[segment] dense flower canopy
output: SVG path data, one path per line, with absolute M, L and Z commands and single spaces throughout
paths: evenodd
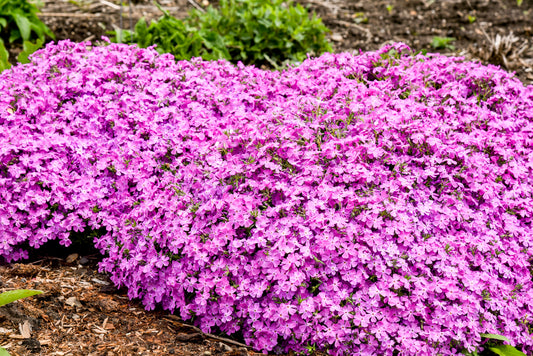
M 454 354 L 480 346 L 482 333 L 503 334 L 526 352 L 533 352 L 533 307 L 532 256 L 533 90 L 498 68 L 437 55 L 414 54 L 402 43 L 386 47 L 377 52 L 326 54 L 279 73 L 224 62 L 180 61 L 144 48 L 115 44 L 95 46 L 64 41 L 37 52 L 30 63 L 0 73 L 0 256 L 10 262 L 28 257 L 26 249 L 56 239 L 68 246 L 72 232 L 104 230 L 94 241 L 105 257 L 99 267 L 118 285 L 127 287 L 130 298 L 140 298 L 149 310 L 158 304 L 196 322 L 205 331 L 241 332 L 247 342 L 260 350 L 302 350 L 315 347 L 352 355 L 393 355 L 394 349 L 405 355 Z

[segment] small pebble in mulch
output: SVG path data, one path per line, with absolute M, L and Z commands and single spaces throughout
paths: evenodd
M 228 353 L 233 351 L 233 349 L 229 346 L 228 345 L 221 342 L 218 342 L 216 346 L 216 350 L 219 352 L 221 352 Z
M 70 264 L 74 262 L 78 259 L 79 255 L 76 253 L 72 253 L 74 254 L 71 254 L 67 257 L 65 261 Z
M 69 298 L 65 300 L 65 304 L 72 307 L 81 307 L 83 306 L 80 302 L 76 297 L 69 297 Z

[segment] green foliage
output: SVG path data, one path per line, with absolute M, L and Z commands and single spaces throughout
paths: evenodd
M 502 335 L 496 334 L 488 334 L 484 333 L 486 334 L 480 334 L 481 337 L 496 340 L 505 341 L 510 342 L 510 340 L 506 337 Z
M 210 6 L 205 13 L 192 9 L 188 18 L 182 21 L 171 16 L 161 8 L 163 15 L 157 22 L 153 22 L 148 26 L 143 18 L 136 24 L 133 35 L 128 31 L 116 31 L 114 41 L 121 42 L 135 41 L 141 48 L 156 44 L 158 53 L 171 53 L 179 60 L 200 57 L 207 60 L 224 58 L 235 63 L 241 61 L 246 64 L 267 65 L 277 68 L 285 63 L 300 62 L 307 58 L 307 54 L 316 55 L 333 50 L 325 37 L 328 30 L 314 14 L 311 18 L 306 9 L 298 4 L 286 3 L 282 0 L 219 0 L 219 10 Z
M 14 301 L 38 294 L 42 294 L 44 292 L 37 290 L 10 290 L 12 291 L 7 291 L 0 294 L 0 307 L 10 303 Z M 0 356 L 10 356 L 9 352 L 5 348 L 0 347 Z M 3 42 L 2 45 L 3 47 Z
M 0 0 L 0 72 L 11 67 L 9 60 L 9 53 L 5 46 L 5 41 L 12 42 L 23 42 L 23 50 L 17 58 L 20 63 L 29 63 L 28 56 L 43 45 L 46 36 L 52 38 L 56 38 L 50 30 L 36 15 L 39 11 L 36 5 L 25 0 Z
M 42 47 L 43 43 L 42 39 L 36 39 L 35 43 L 28 41 L 24 41 L 23 45 L 23 49 L 17 57 L 17 61 L 23 64 L 25 63 L 29 63 L 29 56 L 37 50 Z M 0 72 L 11 67 L 11 63 L 9 61 L 9 53 L 5 47 L 4 43 L 0 37 Z
M 1 38 L 0 39 L 0 72 L 11 67 L 11 65 L 9 62 L 9 54 Z
M 500 356 L 525 356 L 525 354 L 514 347 L 509 345 L 489 345 L 487 349 L 493 353 Z M 480 334 L 481 337 L 486 338 L 493 340 L 496 340 L 510 342 L 508 338 L 502 335 L 494 334 Z M 463 350 L 463 354 L 470 356 L 479 356 L 478 352 L 474 350 L 471 354 Z
M 37 6 L 25 0 L 0 0 L 0 35 L 5 39 L 7 38 L 10 43 L 17 41 L 29 41 L 33 38 L 37 38 L 43 42 L 46 35 L 52 38 L 56 38 L 50 30 L 36 15 L 39 11 Z
M 39 39 L 37 39 L 35 43 L 28 41 L 24 41 L 23 46 L 23 51 L 18 55 L 17 60 L 19 62 L 24 64 L 25 63 L 29 63 L 29 58 L 27 57 L 43 46 L 43 40 Z
M 500 356 L 525 356 L 525 354 L 512 346 L 508 345 L 499 345 L 497 346 L 489 347 L 489 350 L 496 354 Z
M 432 38 L 431 47 L 432 47 L 436 49 L 448 49 L 453 50 L 456 48 L 450 43 L 456 40 L 455 38 L 449 37 L 440 37 L 436 36 Z
M 126 30 L 116 30 L 116 36 L 113 40 L 117 42 L 134 42 L 144 48 L 157 44 L 156 50 L 160 53 L 171 53 L 179 60 L 189 60 L 193 57 L 201 57 L 207 60 L 214 60 L 223 58 L 230 59 L 229 53 L 224 45 L 222 38 L 214 32 L 203 29 L 197 29 L 182 21 L 172 16 L 155 3 L 164 14 L 157 22 L 155 21 L 148 26 L 144 19 L 139 20 L 135 26 L 132 40 L 131 36 L 131 32 Z
M 10 303 L 14 301 L 35 295 L 41 294 L 44 292 L 37 290 L 10 290 L 12 291 L 7 291 L 0 294 L 0 307 Z

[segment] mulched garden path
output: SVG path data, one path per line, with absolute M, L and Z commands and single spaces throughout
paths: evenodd
M 53 246 L 47 250 L 49 255 L 39 253 L 26 263 L 0 266 L 0 292 L 15 289 L 39 289 L 45 291 L 43 295 L 31 297 L 0 308 L 0 344 L 9 349 L 12 355 L 106 355 L 252 355 L 256 354 L 236 337 L 205 334 L 198 329 L 161 310 L 146 312 L 138 301 L 129 301 L 124 291 L 116 290 L 106 276 L 97 272 L 98 254 L 86 247 L 75 247 L 67 250 Z M 416 50 L 438 51 L 430 45 L 434 37 L 454 37 L 453 48 L 438 49 L 442 53 L 459 55 L 499 65 L 510 71 L 516 71 L 518 78 L 525 84 L 533 84 L 533 0 L 524 0 L 521 7 L 513 0 L 300 0 L 301 4 L 316 12 L 332 31 L 330 35 L 335 51 L 374 50 L 391 41 L 403 41 Z M 40 16 L 56 35 L 58 40 L 69 38 L 74 41 L 96 40 L 118 26 L 129 28 L 130 8 L 125 5 L 121 10 L 117 0 L 46 0 Z M 198 2 L 191 0 L 166 0 L 159 3 L 173 15 L 183 19 L 192 7 L 206 7 L 209 1 Z M 159 18 L 161 12 L 149 1 L 133 1 L 131 12 L 132 23 L 143 16 L 149 19 Z M 16 46 L 8 49 L 14 59 L 20 49 Z

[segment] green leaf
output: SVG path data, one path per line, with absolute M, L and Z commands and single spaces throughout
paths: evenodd
M 27 17 L 17 11 L 12 15 L 18 28 L 20 32 L 20 36 L 22 37 L 23 41 L 27 41 L 30 40 L 31 28 L 31 24 Z
M 1 347 L 0 348 L 0 356 L 11 356 L 7 350 L 5 348 Z
M 3 306 L 14 301 L 35 295 L 42 294 L 43 292 L 39 290 L 10 290 L 12 291 L 7 291 L 0 294 L 0 306 Z
M 315 261 L 316 262 L 322 264 L 324 264 L 324 262 L 320 260 L 314 255 L 312 255 L 312 256 Z
M 145 19 L 141 18 L 136 24 L 134 28 L 134 32 L 133 36 L 134 40 L 140 47 L 145 48 L 149 46 L 150 44 L 150 37 L 151 37 L 148 31 L 148 27 Z
M 484 333 L 479 335 L 482 336 L 480 337 L 486 338 L 498 340 L 509 342 L 510 342 L 510 340 L 504 336 L 498 334 L 494 334 Z
M 17 60 L 19 62 L 25 64 L 23 63 L 28 63 L 30 62 L 28 57 L 32 54 L 37 50 L 41 48 L 43 44 L 43 40 L 39 39 L 34 43 L 33 43 L 29 41 L 24 41 L 23 46 L 23 51 L 18 55 Z
M 116 30 L 111 32 L 112 33 L 114 32 L 115 36 L 112 40 L 115 42 L 120 43 L 127 43 L 126 38 L 128 38 L 128 35 L 130 31 L 121 29 L 117 26 L 114 26 L 115 29 Z
M 170 16 L 169 12 L 162 8 L 160 4 L 156 1 L 154 1 L 154 3 L 158 9 L 162 12 L 163 12 L 164 16 L 166 16 L 170 17 Z
M 431 46 L 436 49 L 449 49 L 454 50 L 455 48 L 451 43 L 456 40 L 455 38 L 451 37 L 440 37 L 436 36 L 432 38 Z
M 7 27 L 7 20 L 5 18 L 1 17 L 0 18 L 0 29 L 4 27 Z
M 53 39 L 55 39 L 55 36 L 47 26 L 39 20 L 40 21 L 32 21 L 31 24 L 31 30 L 36 34 L 38 38 L 44 42 L 45 36 L 45 34 L 52 38 Z
M 17 29 L 13 29 L 10 31 L 9 42 L 9 43 L 13 43 L 15 41 L 19 40 L 21 38 L 20 31 Z
M 524 353 L 518 350 L 514 347 L 509 345 L 501 345 L 497 346 L 489 347 L 489 350 L 498 355 L 503 356 L 526 356 Z
M 11 65 L 8 60 L 9 56 L 9 54 L 7 50 L 4 45 L 3 41 L 0 38 L 0 72 L 5 71 L 3 70 L 8 69 L 12 66 Z

